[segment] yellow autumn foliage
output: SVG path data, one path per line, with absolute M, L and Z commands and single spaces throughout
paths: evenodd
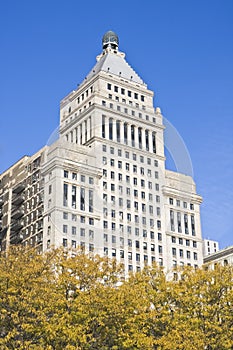
M 214 271 L 196 270 L 189 268 L 178 271 L 180 277 L 178 281 L 168 281 L 162 269 L 157 266 L 147 267 L 141 272 L 130 275 L 128 279 L 124 280 L 123 268 L 116 261 L 97 256 L 90 257 L 80 250 L 74 253 L 60 249 L 50 251 L 44 254 L 37 254 L 36 250 L 13 246 L 8 252 L 0 254 L 0 349 L 18 349 L 75 350 L 82 349 L 115 350 L 132 349 L 149 350 L 229 350 L 233 348 L 233 270 L 231 266 L 217 266 Z

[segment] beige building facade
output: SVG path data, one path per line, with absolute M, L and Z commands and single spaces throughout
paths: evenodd
M 140 270 L 144 265 L 156 262 L 170 271 L 177 266 L 189 265 L 197 267 L 203 263 L 200 206 L 202 199 L 196 192 L 195 183 L 191 177 L 165 169 L 163 117 L 160 108 L 154 107 L 153 100 L 154 94 L 126 61 L 124 53 L 118 51 L 118 36 L 112 32 L 107 32 L 103 38 L 103 51 L 97 58 L 97 63 L 78 88 L 61 101 L 60 112 L 60 128 L 59 139 L 50 146 L 45 147 L 32 157 L 25 157 L 1 175 L 0 200 L 2 220 L 0 239 L 3 249 L 12 242 L 13 219 L 18 220 L 17 242 L 39 246 L 43 250 L 62 245 L 73 248 L 81 247 L 88 253 L 96 253 L 114 258 L 124 263 L 126 271 Z M 16 210 L 15 203 L 22 205 L 20 217 L 13 215 Z M 19 190 L 15 188 L 22 184 Z

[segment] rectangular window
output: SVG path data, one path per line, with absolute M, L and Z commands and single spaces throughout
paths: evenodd
M 76 207 L 76 186 L 72 186 L 72 208 L 75 209 Z
M 89 225 L 94 225 L 94 218 L 89 218 Z
M 109 139 L 112 140 L 113 138 L 113 119 L 111 118 L 109 118 Z
M 111 90 L 111 84 L 109 82 L 107 85 L 107 89 L 110 90 Z
M 68 171 L 66 170 L 64 170 L 64 177 L 67 178 L 68 178 Z
M 94 184 L 94 180 L 93 177 L 89 177 L 89 184 L 92 184 L 90 185 Z
M 195 220 L 194 215 L 191 215 L 191 226 L 192 234 L 194 237 L 196 233 L 195 232 Z
M 85 216 L 80 216 L 80 221 L 81 223 L 85 223 Z
M 170 210 L 170 217 L 171 231 L 175 231 L 174 218 L 174 211 L 172 210 Z
M 76 235 L 76 227 L 74 226 L 72 226 L 72 235 Z
M 152 141 L 153 149 L 153 153 L 156 153 L 156 135 L 154 131 L 152 134 Z
M 77 173 L 72 172 L 74 173 L 72 173 L 72 178 L 73 180 L 77 180 Z
M 172 250 L 172 255 L 175 256 L 176 256 L 176 248 L 173 247 Z
M 63 238 L 63 247 L 67 247 L 68 243 L 67 245 L 67 239 Z
M 63 233 L 67 234 L 68 230 L 68 226 L 67 225 L 63 225 Z
M 64 183 L 63 188 L 63 206 L 67 207 L 68 205 L 68 184 Z
M 189 233 L 188 226 L 188 215 L 186 214 L 184 214 L 184 222 L 185 230 L 185 234 L 188 234 Z
M 92 214 L 93 210 L 93 190 L 89 190 L 89 212 L 91 212 Z
M 178 231 L 180 234 L 182 232 L 181 221 L 181 213 L 179 212 L 177 212 L 177 217 Z
M 80 192 L 80 210 L 85 210 L 85 189 L 81 187 Z
M 102 137 L 105 138 L 106 137 L 105 124 L 105 118 L 106 120 L 105 116 L 102 116 Z
M 77 215 L 76 214 L 72 214 L 72 221 L 77 221 Z

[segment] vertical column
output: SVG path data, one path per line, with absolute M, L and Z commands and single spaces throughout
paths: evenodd
M 149 152 L 153 153 L 153 146 L 152 137 L 152 133 L 149 129 L 148 131 L 148 135 L 149 143 Z
M 86 143 L 85 142 L 85 133 L 86 135 L 85 131 L 85 127 L 86 123 L 84 121 L 82 124 L 82 144 Z
M 117 141 L 116 126 L 116 121 L 117 120 L 113 119 L 112 120 L 113 129 L 112 127 L 113 135 L 113 141 Z
M 124 131 L 124 122 L 121 121 L 120 124 L 120 141 L 123 145 L 124 144 L 124 140 L 125 136 Z
M 80 140 L 80 144 L 83 144 L 83 137 L 84 137 L 82 129 L 82 124 L 80 124 L 79 127 Z
M 146 150 L 146 132 L 144 128 L 141 128 L 141 132 L 142 142 L 142 149 L 145 150 Z
M 90 116 L 89 119 L 90 133 L 90 138 L 94 137 L 93 136 L 92 123 L 92 116 Z
M 136 125 L 134 128 L 135 142 L 135 147 L 138 148 L 139 148 L 139 137 L 137 136 L 139 136 L 138 132 L 138 128 Z
M 87 122 L 87 139 L 88 141 L 91 137 L 91 125 L 90 118 L 92 117 L 88 117 Z
M 105 138 L 108 139 L 109 139 L 109 118 L 105 117 Z
M 126 124 L 127 132 L 127 143 L 130 147 L 131 145 L 131 125 L 130 124 Z

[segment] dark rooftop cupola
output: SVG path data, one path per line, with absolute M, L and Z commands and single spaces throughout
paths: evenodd
M 114 50 L 118 50 L 119 40 L 117 35 L 112 31 L 109 31 L 105 33 L 102 39 L 102 44 L 103 50 L 107 50 L 105 49 L 110 48 Z

